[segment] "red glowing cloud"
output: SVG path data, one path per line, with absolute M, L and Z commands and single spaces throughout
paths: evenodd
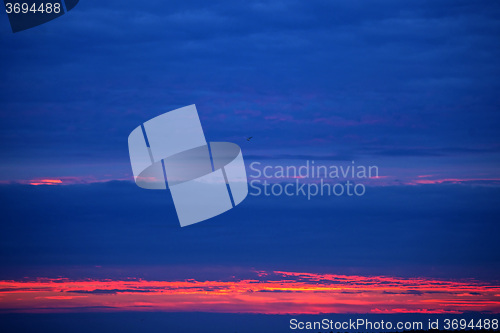
M 62 180 L 58 179 L 40 179 L 36 180 L 31 180 L 29 184 L 32 185 L 59 185 L 63 184 Z
M 199 281 L 195 280 L 171 281 L 151 281 L 139 279 L 117 280 L 97 280 L 91 279 L 79 280 L 39 278 L 33 281 L 0 281 L 0 311 L 9 312 L 114 311 L 151 311 L 249 313 L 279 314 L 356 313 L 461 313 L 469 311 L 500 313 L 500 286 L 473 280 L 459 281 L 452 281 L 421 278 L 403 278 L 380 276 L 349 276 L 343 275 L 285 272 L 261 272 L 256 272 L 255 279 L 245 279 L 226 281 Z
M 411 181 L 406 185 L 418 185 L 441 184 L 457 184 L 478 183 L 482 183 L 496 185 L 500 184 L 500 179 L 496 178 L 467 178 L 469 179 L 461 178 L 446 178 L 442 179 L 420 179 Z M 425 175 L 423 176 L 417 176 L 420 178 L 425 178 L 429 176 Z

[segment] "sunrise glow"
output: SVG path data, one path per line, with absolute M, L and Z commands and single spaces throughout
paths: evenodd
M 401 278 L 382 276 L 355 276 L 275 271 L 271 272 L 255 271 L 255 279 L 246 279 L 226 281 L 200 281 L 192 279 L 180 281 L 158 281 L 138 279 L 116 280 L 97 280 L 93 279 L 71 280 L 64 278 L 52 279 L 40 278 L 30 281 L 0 281 L 0 311 L 5 312 L 129 311 L 153 311 L 186 312 L 194 311 L 232 313 L 286 314 L 294 313 L 303 314 L 334 313 L 461 313 L 469 311 L 500 313 L 500 286 L 473 280 L 461 281 L 453 281 L 419 278 Z

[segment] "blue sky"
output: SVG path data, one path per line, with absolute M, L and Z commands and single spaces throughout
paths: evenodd
M 82 0 L 74 9 L 59 18 L 35 28 L 12 34 L 6 14 L 0 15 L 0 194 L 2 212 L 0 240 L 0 282 L 27 278 L 112 279 L 138 278 L 163 280 L 192 278 L 217 280 L 262 270 L 411 278 L 422 277 L 456 280 L 474 278 L 498 285 L 500 254 L 498 242 L 500 207 L 500 97 L 500 3 L 496 1 L 437 0 L 433 1 L 181 1 L 108 1 Z M 246 164 L 257 161 L 265 165 L 301 165 L 308 159 L 319 163 L 377 165 L 383 178 L 370 181 L 364 197 L 323 197 L 308 201 L 305 197 L 248 197 L 242 204 L 219 217 L 180 229 L 169 191 L 144 191 L 133 184 L 126 138 L 134 128 L 157 115 L 195 103 L 208 141 L 231 141 L 241 146 Z M 65 186 L 31 186 L 44 180 L 57 180 Z
M 495 177 L 499 157 L 498 114 L 499 67 L 500 49 L 497 42 L 500 25 L 498 18 L 499 5 L 491 1 L 403 1 L 383 1 L 364 3 L 355 1 L 185 2 L 174 4 L 161 1 L 136 2 L 116 1 L 83 1 L 72 12 L 47 24 L 16 34 L 9 32 L 6 16 L 2 22 L 2 80 L 0 105 L 2 121 L 0 125 L 2 168 L 2 180 L 65 176 L 93 176 L 121 179 L 130 175 L 125 137 L 140 123 L 166 111 L 196 103 L 208 140 L 243 143 L 246 136 L 254 136 L 252 145 L 243 146 L 245 155 L 258 159 L 297 156 L 366 160 L 403 168 L 407 160 L 421 168 L 457 169 L 462 177 Z
M 0 192 L 4 208 L 3 231 L 0 236 L 2 267 L 12 267 L 1 272 L 3 280 L 38 274 L 51 277 L 64 275 L 66 268 L 87 266 L 89 275 L 99 274 L 99 265 L 113 277 L 121 270 L 134 275 L 164 278 L 169 266 L 197 268 L 201 273 L 205 268 L 224 267 L 309 271 L 410 277 L 421 276 L 444 278 L 479 278 L 489 280 L 497 280 L 499 256 L 497 237 L 500 231 L 498 224 L 498 187 L 463 185 L 394 186 L 369 188 L 363 197 L 317 197 L 309 201 L 303 197 L 249 197 L 237 207 L 213 219 L 188 227 L 180 228 L 169 192 L 143 190 L 128 182 L 110 182 L 101 184 L 60 186 L 28 186 L 22 185 L 0 186 Z

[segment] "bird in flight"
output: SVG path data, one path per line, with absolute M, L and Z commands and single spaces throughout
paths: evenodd
M 254 137 L 250 136 L 252 137 L 248 137 L 247 140 L 248 141 L 249 141 Z

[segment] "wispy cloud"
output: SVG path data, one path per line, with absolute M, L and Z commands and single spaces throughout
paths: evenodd
M 419 179 L 413 180 L 405 184 L 410 185 L 422 185 L 445 184 L 467 184 L 496 186 L 500 185 L 500 178 L 453 178 L 431 179 L 421 179 L 422 177 L 419 176 Z
M 306 272 L 256 271 L 253 278 L 222 280 L 197 280 L 193 279 L 169 281 L 160 281 L 131 278 L 122 280 L 102 279 L 89 279 L 73 280 L 65 278 L 10 281 L 0 281 L 0 311 L 7 312 L 112 311 L 154 311 L 187 312 L 197 311 L 208 312 L 278 314 L 357 313 L 461 313 L 471 311 L 500 313 L 500 288 L 499 284 L 470 280 L 453 281 L 424 278 L 403 278 L 384 276 L 372 276 L 319 274 Z
M 104 183 L 112 181 L 124 181 L 131 182 L 134 180 L 131 176 L 122 178 L 105 176 L 101 178 L 92 176 L 75 176 L 71 177 L 44 178 L 24 179 L 0 180 L 0 184 L 8 185 L 9 184 L 17 184 L 37 186 L 44 185 L 54 186 L 55 185 L 74 185 L 85 184 Z

